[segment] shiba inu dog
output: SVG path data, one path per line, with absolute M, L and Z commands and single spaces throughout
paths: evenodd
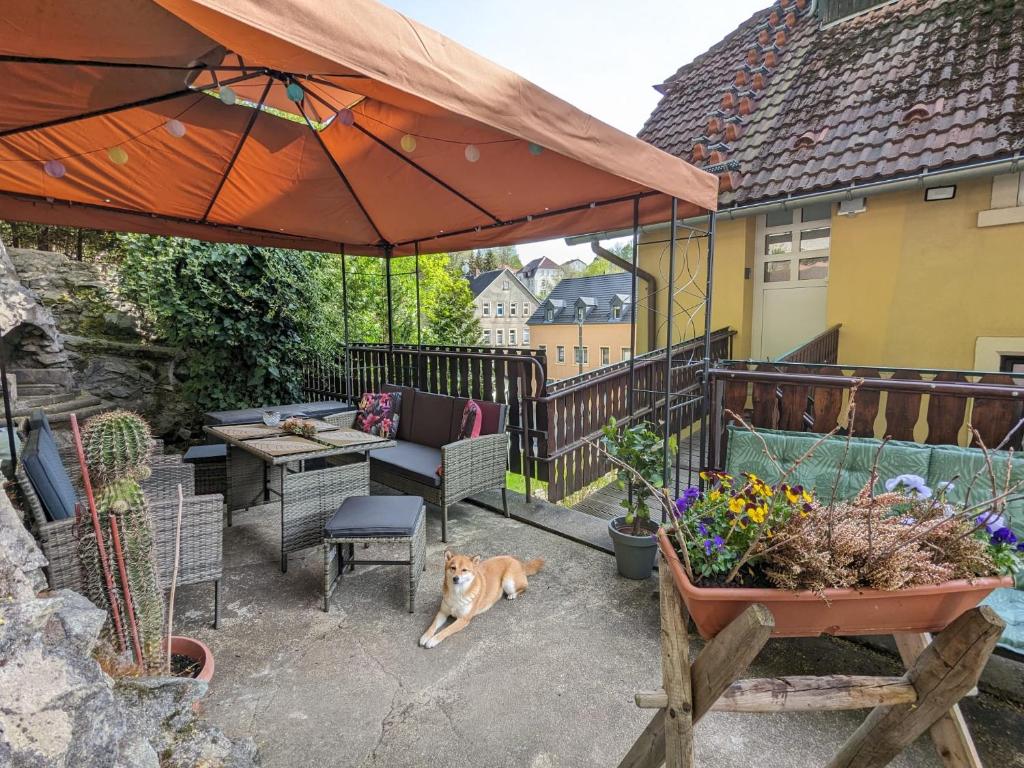
M 498 556 L 481 561 L 480 555 L 473 557 L 458 555 L 446 550 L 444 554 L 445 564 L 441 605 L 435 618 L 419 640 L 419 645 L 428 648 L 433 648 L 450 636 L 464 629 L 473 617 L 486 611 L 497 602 L 503 594 L 509 600 L 515 599 L 525 591 L 528 585 L 527 578 L 539 572 L 544 564 L 543 558 L 534 559 L 524 563 L 510 556 Z M 442 629 L 449 617 L 455 618 L 454 622 Z

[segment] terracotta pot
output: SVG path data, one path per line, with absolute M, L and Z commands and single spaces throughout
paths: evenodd
M 701 636 L 707 640 L 713 637 L 752 604 L 764 604 L 775 617 L 774 637 L 891 634 L 895 632 L 934 632 L 942 630 L 964 612 L 974 607 L 996 588 L 1012 586 L 1012 577 L 984 577 L 972 581 L 956 580 L 936 585 L 919 586 L 896 591 L 829 589 L 824 591 L 825 598 L 812 592 L 795 592 L 771 588 L 707 588 L 694 586 L 688 579 L 668 534 L 663 529 L 658 531 L 658 542 L 676 586 Z
M 171 653 L 186 656 L 196 661 L 199 665 L 199 671 L 195 679 L 208 682 L 212 679 L 215 667 L 213 654 L 205 644 L 198 640 L 183 636 L 171 636 Z

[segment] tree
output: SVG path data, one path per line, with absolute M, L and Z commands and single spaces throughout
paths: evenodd
M 498 247 L 468 251 L 453 252 L 450 256 L 451 266 L 461 272 L 462 264 L 467 264 L 471 272 L 477 270 L 484 272 L 495 270 L 507 265 L 514 271 L 523 267 L 515 246 Z
M 424 343 L 450 345 L 476 345 L 480 343 L 482 332 L 479 320 L 476 316 L 474 298 L 466 280 L 449 265 L 447 257 L 440 256 L 421 258 L 421 267 L 424 283 L 423 308 L 425 324 Z

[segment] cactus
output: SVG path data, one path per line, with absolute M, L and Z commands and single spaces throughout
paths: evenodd
M 114 553 L 110 538 L 110 514 L 117 514 L 121 536 L 121 542 L 143 657 L 140 661 L 149 672 L 158 672 L 163 666 L 164 610 L 155 557 L 153 529 L 148 508 L 139 483 L 149 475 L 148 461 L 151 449 L 151 435 L 148 425 L 140 416 L 130 411 L 119 410 L 93 417 L 84 426 L 82 441 L 90 476 L 93 482 L 95 501 L 110 560 L 114 563 Z M 80 551 L 89 597 L 103 607 L 107 607 L 98 560 L 95 538 L 91 530 L 80 536 Z M 123 602 L 124 597 L 118 589 L 118 599 Z

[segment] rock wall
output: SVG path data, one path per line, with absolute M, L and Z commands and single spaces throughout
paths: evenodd
M 151 423 L 156 433 L 163 437 L 186 436 L 196 414 L 193 407 L 181 397 L 182 354 L 173 348 L 152 344 L 139 333 L 134 319 L 117 304 L 110 277 L 97 265 L 71 260 L 57 253 L 27 249 L 4 249 L 0 242 L 0 296 L 4 301 L 4 309 L 0 309 L 0 326 L 19 329 L 5 341 L 10 368 L 66 369 L 71 388 L 83 390 L 114 407 L 124 407 L 141 412 Z
M 107 675 L 92 655 L 106 615 L 85 598 L 73 591 L 41 592 L 47 585 L 41 569 L 46 561 L 4 492 L 0 492 L 0 765 L 15 768 L 46 768 L 50 766 L 83 766 L 98 768 L 248 768 L 258 765 L 258 756 L 252 740 L 232 741 L 197 715 L 192 705 L 205 694 L 206 684 L 193 680 L 169 678 L 123 678 L 116 681 Z

